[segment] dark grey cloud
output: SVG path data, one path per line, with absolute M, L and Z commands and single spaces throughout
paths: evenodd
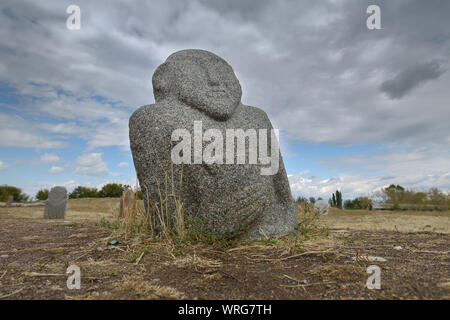
M 245 20 L 256 20 L 261 17 L 261 13 L 265 10 L 269 8 L 270 0 L 260 0 L 256 1 L 252 0 L 236 0 L 220 1 L 200 0 L 199 2 L 206 7 L 219 12 L 220 14 L 229 15 L 235 16 Z
M 154 69 L 176 50 L 194 48 L 210 50 L 225 58 L 234 67 L 243 87 L 243 102 L 265 109 L 277 127 L 286 131 L 289 139 L 334 144 L 374 143 L 390 143 L 424 145 L 448 145 L 450 114 L 448 110 L 450 76 L 442 62 L 450 60 L 450 1 L 397 0 L 297 1 L 282 0 L 278 1 L 142 1 L 137 4 L 118 1 L 78 1 L 82 14 L 82 30 L 74 32 L 65 29 L 66 9 L 71 1 L 5 1 L 0 3 L 0 82 L 6 83 L 29 102 L 20 107 L 23 115 L 29 114 L 75 122 L 79 127 L 104 128 L 95 147 L 123 141 L 105 131 L 125 132 L 129 114 L 136 108 L 153 101 L 151 78 Z M 381 5 L 382 30 L 367 30 L 366 25 L 366 7 L 371 4 Z M 102 97 L 112 103 L 98 103 L 93 96 Z
M 446 71 L 443 66 L 443 62 L 433 60 L 425 63 L 415 65 L 405 69 L 399 73 L 392 79 L 387 80 L 382 83 L 380 87 L 380 90 L 388 95 L 392 99 L 400 99 L 412 90 L 422 85 L 426 82 L 438 78 Z

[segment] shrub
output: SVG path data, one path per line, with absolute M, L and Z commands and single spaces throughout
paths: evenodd
M 121 197 L 123 192 L 127 186 L 125 186 L 121 184 L 114 183 L 110 183 L 103 186 L 101 190 L 99 192 L 99 196 L 102 197 L 112 197 L 114 198 Z
M 343 205 L 342 198 L 342 193 L 340 191 L 336 190 L 336 192 L 332 194 L 331 201 L 331 205 L 332 207 L 336 207 L 340 209 L 342 209 Z
M 372 203 L 372 199 L 370 199 L 367 197 L 359 197 L 352 200 L 346 200 L 344 203 L 344 208 L 347 209 L 366 209 L 370 203 L 371 205 Z
M 82 198 L 95 198 L 99 197 L 99 193 L 96 188 L 90 188 L 81 186 L 77 186 L 69 195 L 70 200 L 71 199 Z
M 9 196 L 13 196 L 13 201 L 18 202 L 25 202 L 29 200 L 29 196 L 23 193 L 21 189 L 13 186 L 3 185 L 5 186 L 0 186 L 0 201 L 5 202 L 7 201 Z
M 314 208 L 314 204 L 310 203 L 304 202 L 297 205 L 296 204 L 296 208 L 298 223 L 297 229 L 299 233 L 299 235 L 308 238 L 319 235 L 323 235 L 327 232 L 327 228 L 321 225 L 320 220 L 320 215 Z
M 307 203 L 308 201 L 305 197 L 299 196 L 298 196 L 296 200 L 296 203 L 300 203 L 299 204 L 303 203 Z
M 40 190 L 36 193 L 35 199 L 36 198 L 38 200 L 43 201 L 48 199 L 49 190 L 47 189 L 42 189 Z
M 146 204 L 138 200 L 142 193 L 140 190 L 136 192 L 136 196 L 132 197 L 127 204 L 123 197 L 120 201 L 124 204 L 122 213 L 119 213 L 117 223 L 119 230 L 123 230 L 127 234 L 146 234 L 152 237 L 159 237 L 166 240 L 171 243 L 178 241 L 188 241 L 187 236 L 185 223 L 183 206 L 177 195 L 178 190 L 175 192 L 175 186 L 171 185 L 166 189 L 161 190 L 158 186 L 158 194 L 161 199 L 165 199 L 160 203 L 151 203 L 148 197 Z M 113 196 L 120 191 L 122 196 L 123 189 L 131 189 L 129 185 L 114 184 L 104 185 L 102 191 Z M 168 180 L 173 182 L 173 171 L 172 174 L 172 180 Z M 181 189 L 181 177 L 179 188 Z M 158 179 L 157 183 L 159 187 Z
M 441 192 L 436 188 L 432 188 L 427 192 L 408 190 L 399 185 L 393 185 L 393 184 L 377 193 L 377 196 L 381 197 L 385 204 L 389 205 L 389 207 L 395 210 L 405 208 L 419 210 L 448 210 L 450 207 L 450 194 Z
M 8 197 L 8 196 L 7 192 L 3 189 L 0 189 L 0 201 L 2 202 L 6 202 Z

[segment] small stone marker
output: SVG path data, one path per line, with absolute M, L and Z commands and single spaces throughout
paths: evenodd
M 317 200 L 314 205 L 314 211 L 319 214 L 322 215 L 328 215 L 329 207 L 328 203 L 323 200 Z
M 122 218 L 127 210 L 131 210 L 133 209 L 132 207 L 135 201 L 135 197 L 134 192 L 130 189 L 126 189 L 123 193 L 121 198 L 120 201 L 119 216 Z
M 44 212 L 44 219 L 64 219 L 65 215 L 66 208 L 67 202 L 67 192 L 66 187 L 58 186 L 51 189 L 49 193 Z
M 11 194 L 8 198 L 5 206 L 7 207 L 11 207 L 11 205 L 13 201 L 13 199 L 14 199 L 12 195 Z

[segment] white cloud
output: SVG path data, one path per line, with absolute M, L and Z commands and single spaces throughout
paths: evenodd
M 409 152 L 338 160 L 340 167 L 328 164 L 334 170 L 342 170 L 333 178 L 320 180 L 303 173 L 290 177 L 295 187 L 303 192 L 327 192 L 340 186 L 348 186 L 348 194 L 367 192 L 389 180 L 423 189 L 433 183 L 442 188 L 448 188 L 448 153 L 441 151 L 448 149 L 450 115 L 448 111 L 450 74 L 445 67 L 450 53 L 449 18 L 450 2 L 441 1 L 434 6 L 419 0 L 388 2 L 383 3 L 383 23 L 389 27 L 389 32 L 368 32 L 363 20 L 368 1 L 225 1 L 202 0 L 194 1 L 154 1 L 135 4 L 99 1 L 84 2 L 81 12 L 96 13 L 83 15 L 82 31 L 70 32 L 65 28 L 66 4 L 60 1 L 5 1 L 0 12 L 0 32 L 2 39 L 0 54 L 0 81 L 16 92 L 21 101 L 18 105 L 0 104 L 9 111 L 0 113 L 0 147 L 61 148 L 72 142 L 68 138 L 85 139 L 88 152 L 101 147 L 117 146 L 129 150 L 128 121 L 131 112 L 139 106 L 153 102 L 151 80 L 152 72 L 174 51 L 189 48 L 201 48 L 215 52 L 231 63 L 243 87 L 243 102 L 260 107 L 268 113 L 275 127 L 285 131 L 290 141 L 351 145 L 357 143 L 395 143 L 411 146 L 428 145 L 427 153 L 415 150 Z M 75 173 L 82 175 L 106 175 L 109 170 L 99 154 L 80 155 L 75 164 Z M 439 61 L 439 76 L 425 76 L 428 71 L 414 66 L 426 66 L 431 61 Z M 399 99 L 390 99 L 384 92 L 388 92 Z M 350 163 L 359 166 L 358 170 L 351 169 Z
M 50 174 L 58 174 L 63 172 L 65 168 L 57 166 L 52 166 L 47 172 Z
M 0 147 L 30 147 L 38 149 L 60 148 L 65 146 L 65 143 L 61 141 L 57 141 L 43 135 L 37 131 L 33 122 L 26 120 L 19 116 L 0 113 Z
M 99 176 L 108 175 L 108 170 L 107 165 L 102 159 L 103 153 L 91 153 L 89 154 L 84 154 L 79 156 L 76 160 L 74 164 L 75 168 L 75 174 L 79 175 L 92 176 Z
M 58 162 L 60 159 L 57 155 L 49 153 L 44 153 L 46 154 L 41 155 L 40 160 L 40 162 L 45 163 L 47 163 Z
M 117 145 L 128 148 L 126 123 L 133 108 L 152 102 L 151 73 L 174 51 L 187 48 L 201 48 L 215 52 L 229 61 L 238 74 L 244 90 L 243 102 L 257 106 L 267 111 L 278 128 L 285 130 L 294 140 L 347 144 L 365 142 L 408 141 L 412 143 L 433 141 L 448 144 L 447 124 L 450 120 L 447 105 L 450 74 L 444 66 L 450 47 L 450 40 L 444 31 L 449 29 L 448 3 L 439 2 L 439 10 L 432 11 L 421 1 L 402 2 L 383 5 L 384 23 L 390 26 L 389 32 L 368 33 L 361 21 L 367 7 L 367 1 L 315 2 L 260 1 L 256 2 L 233 1 L 224 5 L 219 1 L 166 2 L 154 1 L 137 6 L 130 4 L 105 5 L 102 1 L 85 2 L 82 10 L 96 15 L 84 15 L 82 32 L 68 32 L 56 17 L 65 17 L 65 5 L 59 1 L 49 1 L 44 4 L 29 0 L 18 4 L 11 2 L 0 14 L 0 29 L 4 35 L 0 57 L 0 80 L 17 90 L 19 95 L 33 97 L 19 108 L 33 114 L 42 114 L 69 121 L 50 125 L 42 124 L 48 132 L 76 135 L 86 140 L 90 148 Z M 444 74 L 431 79 L 423 86 L 408 86 L 408 95 L 396 100 L 388 99 L 379 88 L 406 70 L 414 69 L 411 77 L 408 72 L 400 79 L 423 78 L 427 71 L 413 66 L 426 64 L 438 60 Z M 134 19 L 122 19 L 125 11 Z M 49 53 L 48 48 L 59 47 L 59 51 Z M 22 145 L 33 145 L 18 141 Z
M 129 164 L 126 162 L 120 162 L 118 165 L 118 167 L 127 167 Z
M 450 191 L 450 152 L 445 150 L 436 151 L 423 148 L 393 152 L 388 152 L 367 156 L 363 155 L 343 157 L 318 162 L 333 171 L 345 172 L 329 178 L 320 179 L 310 175 L 310 171 L 303 171 L 289 177 L 291 189 L 294 195 L 329 197 L 335 190 L 342 190 L 344 199 L 353 198 L 359 196 L 370 196 L 376 191 L 391 184 L 399 184 L 409 189 L 425 191 L 435 186 L 445 192 Z
M 77 185 L 78 187 L 78 183 L 74 180 L 68 180 L 70 181 L 63 182 L 62 185 L 65 186 L 68 190 L 70 193 Z
M 320 179 L 313 176 L 305 176 L 305 174 L 299 173 L 289 177 L 290 186 L 294 197 L 300 195 L 307 197 L 321 197 L 326 199 L 337 190 L 342 191 L 344 199 L 354 198 L 360 196 L 369 196 L 373 195 L 375 191 L 382 187 L 391 184 L 382 177 L 359 174 L 340 174 L 335 177 L 324 179 Z
M 100 183 L 96 185 L 97 190 L 101 190 L 103 186 L 107 185 L 105 184 L 116 183 L 124 185 L 128 185 L 132 187 L 134 189 L 136 185 L 137 181 L 136 180 L 122 179 L 118 179 L 114 180 L 107 180 Z
M 49 132 L 60 134 L 80 134 L 85 133 L 88 128 L 82 127 L 79 125 L 73 122 L 69 122 L 67 123 L 58 123 L 54 124 L 50 123 L 41 123 L 37 126 L 42 129 Z
M 129 150 L 128 120 L 128 118 L 109 123 L 96 126 L 87 142 L 89 149 L 100 147 L 116 146 L 120 146 L 122 150 Z
M 8 168 L 8 164 L 0 160 L 0 171 L 5 170 Z

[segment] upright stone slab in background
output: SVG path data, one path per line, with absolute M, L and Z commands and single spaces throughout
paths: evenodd
M 120 200 L 120 203 L 119 216 L 122 217 L 124 216 L 126 211 L 129 210 L 133 210 L 133 206 L 135 201 L 135 196 L 134 192 L 130 189 L 125 189 Z
M 5 205 L 7 207 L 11 207 L 11 205 L 13 201 L 14 197 L 11 195 L 9 196 L 8 197 L 7 201 Z
M 49 219 L 64 219 L 65 215 L 66 208 L 67 202 L 67 192 L 66 188 L 61 186 L 57 186 L 50 190 L 44 211 L 44 218 Z
M 269 132 L 266 146 L 270 155 L 271 147 L 271 123 L 265 112 L 255 107 L 247 106 L 241 103 L 242 92 L 240 84 L 231 67 L 226 61 L 214 54 L 203 50 L 183 50 L 170 55 L 165 62 L 157 68 L 153 76 L 153 90 L 156 103 L 139 108 L 131 117 L 129 124 L 130 145 L 137 174 L 144 197 L 144 204 L 150 203 L 154 212 L 156 206 L 160 206 L 161 199 L 169 199 L 168 204 L 174 217 L 172 182 L 177 196 L 180 193 L 185 219 L 197 220 L 202 227 L 202 231 L 224 237 L 232 237 L 238 235 L 250 238 L 264 238 L 268 236 L 279 236 L 294 232 L 297 222 L 293 201 L 283 161 L 277 147 L 276 154 L 277 173 L 270 175 L 261 175 L 261 169 L 269 166 L 260 162 L 253 164 L 237 164 L 235 152 L 234 164 L 225 164 L 225 149 L 223 153 L 224 163 L 173 164 L 171 157 L 171 149 L 178 143 L 172 141 L 171 136 L 175 129 L 185 129 L 194 137 L 194 121 L 201 122 L 203 134 L 207 129 L 214 129 L 222 134 L 225 143 L 226 131 L 231 129 L 254 130 L 265 129 Z M 204 153 L 208 145 L 207 140 L 200 144 Z M 249 156 L 247 140 L 246 145 L 246 160 Z
M 323 215 L 328 215 L 329 207 L 328 203 L 323 200 L 317 200 L 314 205 L 314 209 L 316 212 L 317 213 Z

